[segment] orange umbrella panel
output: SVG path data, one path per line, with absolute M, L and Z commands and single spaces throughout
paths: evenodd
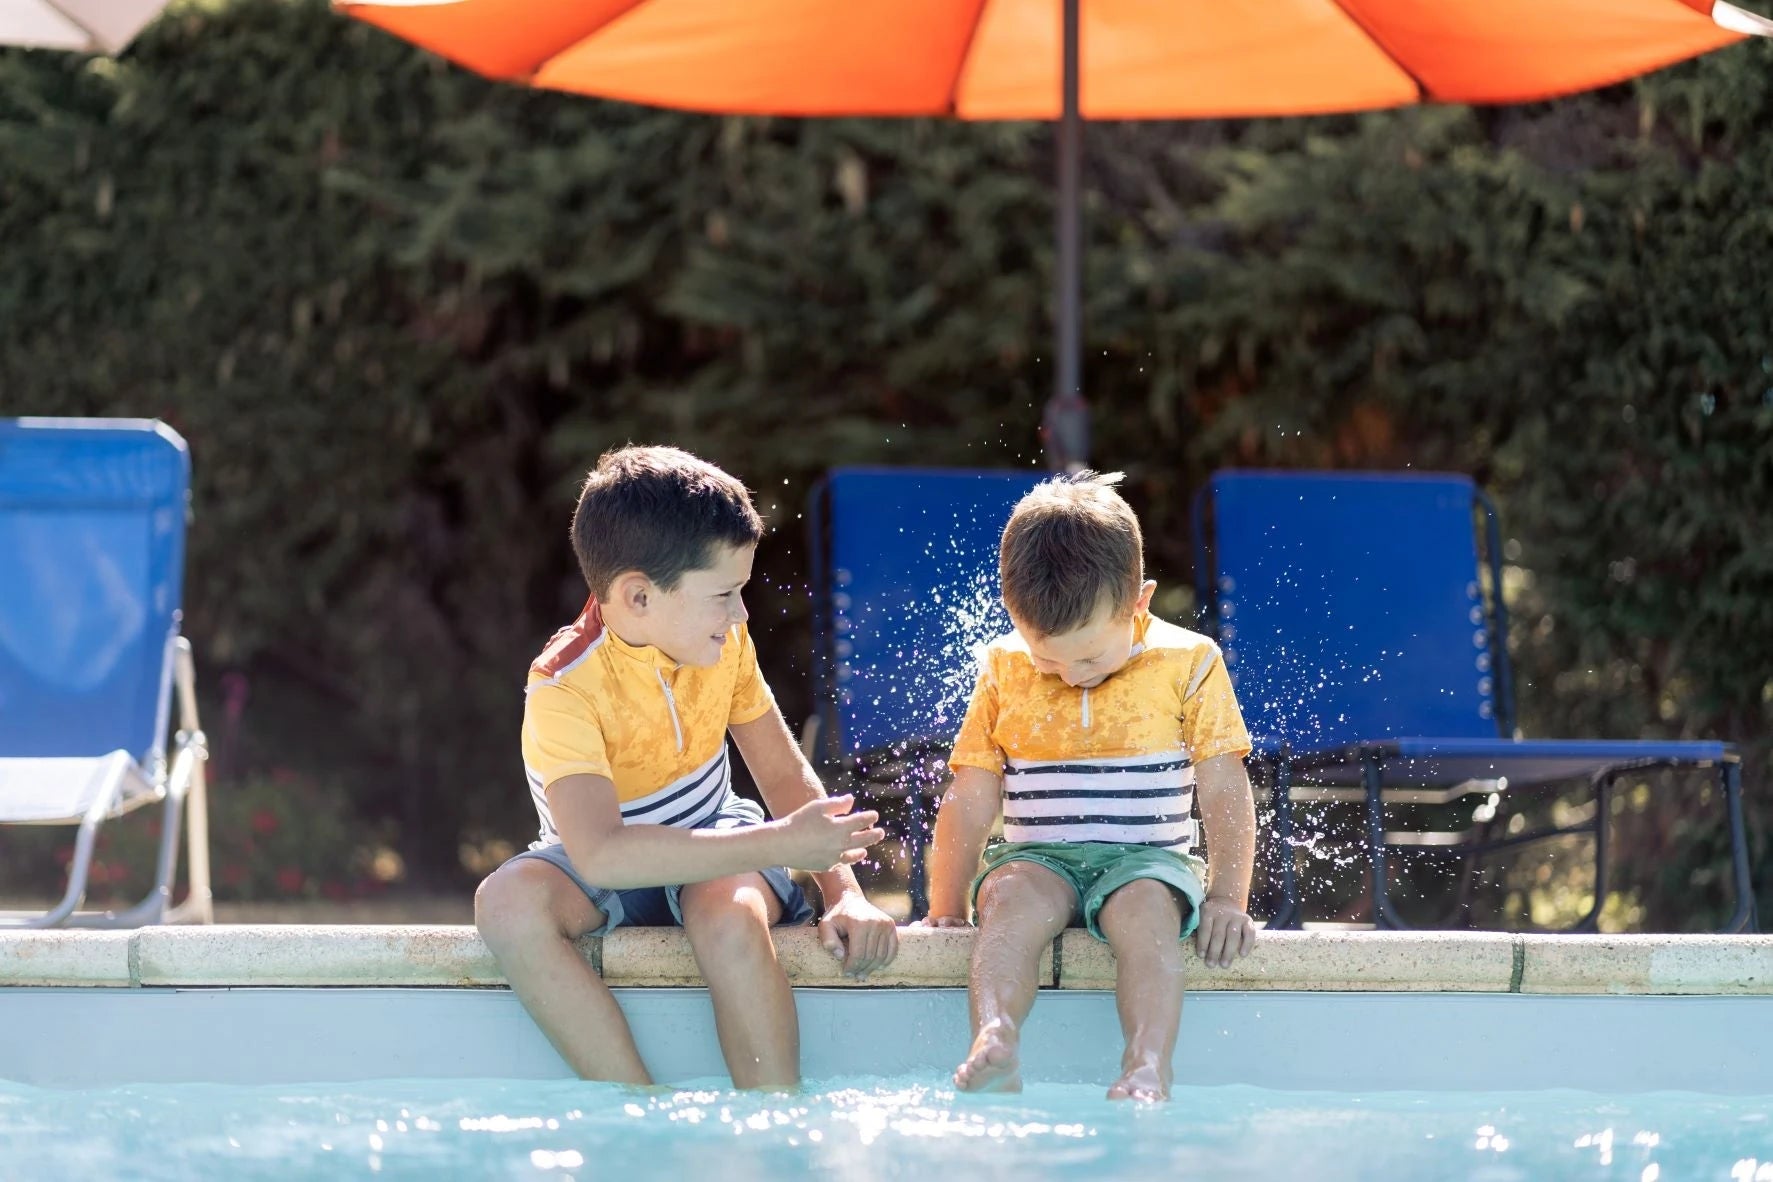
M 341 9 L 488 76 L 651 105 L 717 112 L 796 115 L 952 115 L 972 119 L 1054 119 L 1060 115 L 1060 0 L 711 0 L 341 0 Z M 1748 34 L 1773 32 L 1773 23 L 1728 4 L 1684 0 L 1088 0 L 1081 5 L 1081 115 L 1095 119 L 1274 116 L 1374 109 L 1426 101 L 1501 103 L 1543 99 L 1617 82 L 1724 46 Z

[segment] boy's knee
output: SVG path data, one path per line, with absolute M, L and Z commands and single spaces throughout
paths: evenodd
M 559 929 L 561 925 L 554 913 L 552 894 L 539 866 L 533 867 L 520 863 L 500 867 L 487 877 L 476 890 L 474 901 L 475 924 L 483 939 L 491 946 L 541 930 Z
M 976 899 L 976 909 L 981 923 L 989 922 L 995 916 L 1000 924 L 1007 918 L 1019 918 L 1064 924 L 1069 922 L 1075 906 L 1075 895 L 1068 883 L 1052 870 L 1031 862 L 1017 861 L 1005 864 L 989 874 L 980 885 Z
M 770 945 L 769 901 L 765 887 L 746 884 L 701 883 L 685 888 L 680 897 L 683 925 L 692 946 L 698 953 L 728 957 L 762 949 Z
M 526 892 L 521 881 L 500 867 L 479 884 L 474 896 L 474 915 L 476 927 L 483 937 L 491 937 L 508 929 L 512 921 L 524 912 L 523 901 Z
M 977 914 L 981 922 L 989 915 L 1000 910 L 1021 894 L 1018 879 L 1005 868 L 991 873 L 979 884 L 974 901 Z
M 1175 890 L 1167 884 L 1155 879 L 1144 878 L 1133 880 L 1115 890 L 1105 902 L 1103 909 L 1154 911 L 1175 911 L 1178 905 Z
M 1182 904 L 1170 886 L 1152 879 L 1137 879 L 1118 889 L 1105 901 L 1097 915 L 1097 925 L 1117 954 L 1147 949 L 1157 952 L 1179 951 L 1179 935 Z

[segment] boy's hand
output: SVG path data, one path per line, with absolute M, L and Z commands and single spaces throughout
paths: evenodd
M 1229 899 L 1209 897 L 1201 904 L 1197 933 L 1197 950 L 1202 960 L 1215 967 L 1228 969 L 1235 959 L 1247 955 L 1253 948 L 1257 936 L 1254 922 L 1243 909 Z
M 781 840 L 781 863 L 791 868 L 823 874 L 841 865 L 853 864 L 866 856 L 867 847 L 883 839 L 884 831 L 876 826 L 879 813 L 872 811 L 850 812 L 854 797 L 846 795 L 810 801 L 779 821 Z
M 891 917 L 858 894 L 846 894 L 830 907 L 817 925 L 821 944 L 835 957 L 841 958 L 843 974 L 861 979 L 890 963 L 896 955 L 898 945 L 896 924 Z
M 932 914 L 916 922 L 915 926 L 939 929 L 970 928 L 974 925 L 964 916 L 952 915 L 936 915 Z

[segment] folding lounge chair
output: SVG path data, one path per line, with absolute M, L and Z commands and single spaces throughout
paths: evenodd
M 1292 803 L 1303 800 L 1363 801 L 1375 925 L 1404 928 L 1388 894 L 1387 855 L 1392 848 L 1413 847 L 1421 857 L 1465 857 L 1573 833 L 1593 833 L 1596 862 L 1595 904 L 1574 930 L 1594 930 L 1607 893 L 1608 791 L 1619 774 L 1654 766 L 1712 770 L 1721 784 L 1730 833 L 1736 908 L 1725 930 L 1753 930 L 1754 914 L 1741 802 L 1741 766 L 1734 747 L 1713 741 L 1526 740 L 1515 732 L 1505 607 L 1502 603 L 1499 532 L 1494 508 L 1468 478 L 1459 475 L 1226 472 L 1215 475 L 1194 501 L 1196 569 L 1208 625 L 1217 632 L 1260 758 L 1271 767 L 1279 903 L 1272 927 L 1298 926 L 1299 908 L 1292 856 Z M 1587 777 L 1596 793 L 1592 820 L 1491 839 L 1483 828 L 1456 835 L 1386 831 L 1385 805 L 1451 804 L 1474 792 L 1491 794 Z M 1478 563 L 1478 514 L 1484 521 L 1487 580 Z M 1214 537 L 1210 563 L 1205 542 L 1209 518 Z
M 65 895 L 45 914 L 0 913 L 0 927 L 125 927 L 165 921 L 211 919 L 203 763 L 206 749 L 198 723 L 191 647 L 179 634 L 183 552 L 189 481 L 188 455 L 183 439 L 162 424 L 140 420 L 0 419 L 0 823 L 79 826 Z M 164 809 L 154 889 L 139 903 L 118 913 L 81 912 L 97 831 L 103 822 L 155 801 Z M 190 893 L 185 903 L 170 909 L 181 822 L 189 817 Z M 178 697 L 179 727 L 169 757 L 166 738 L 174 688 Z
M 999 535 L 1015 503 L 1045 477 L 1038 472 L 854 468 L 832 470 L 813 490 L 808 513 L 814 589 L 814 714 L 802 738 L 809 755 L 872 795 L 904 794 L 908 805 L 913 917 L 925 914 L 923 855 L 929 837 L 925 794 L 937 792 L 946 775 L 939 769 L 964 713 L 977 674 L 974 648 L 1009 629 L 998 598 L 997 561 Z

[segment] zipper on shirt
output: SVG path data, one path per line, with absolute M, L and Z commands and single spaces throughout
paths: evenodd
M 1087 729 L 1091 728 L 1090 688 L 1084 687 L 1082 693 L 1082 728 Z
M 655 667 L 655 671 L 667 702 L 675 734 L 677 749 L 681 753 L 684 749 L 684 740 L 673 691 L 670 685 L 666 680 L 661 670 Z

